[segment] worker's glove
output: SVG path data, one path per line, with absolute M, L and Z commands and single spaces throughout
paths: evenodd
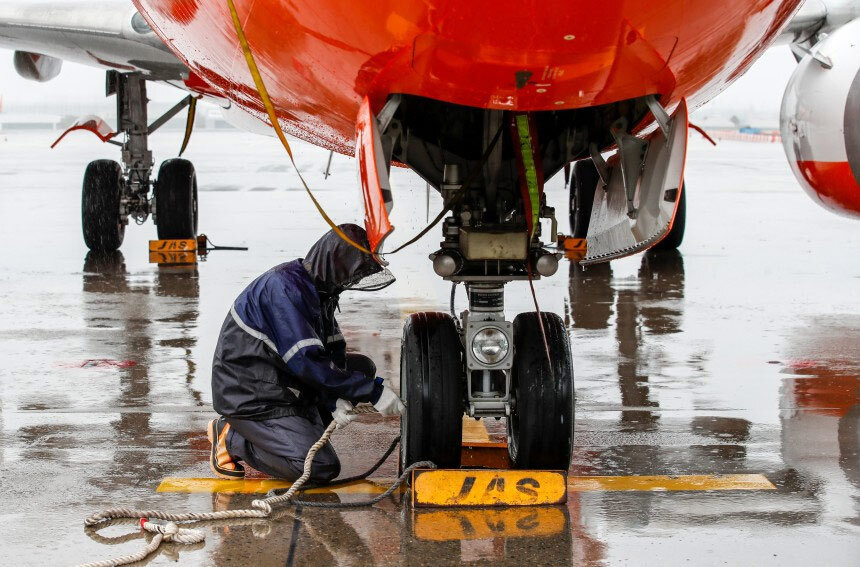
M 401 415 L 405 413 L 406 408 L 397 394 L 387 387 L 383 386 L 381 394 L 377 402 L 373 404 L 374 408 L 382 415 L 387 416 Z
M 335 405 L 335 409 L 332 413 L 332 417 L 336 424 L 336 428 L 340 429 L 346 426 L 352 421 L 356 419 L 357 415 L 353 413 L 354 407 L 352 403 L 343 399 L 337 399 Z

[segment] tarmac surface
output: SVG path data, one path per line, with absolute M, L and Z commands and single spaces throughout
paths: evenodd
M 342 511 L 286 508 L 274 520 L 207 526 L 205 545 L 165 545 L 150 564 L 215 565 L 441 565 L 445 564 L 530 565 L 856 565 L 860 556 L 860 236 L 858 223 L 829 214 L 809 200 L 794 181 L 779 145 L 724 142 L 714 149 L 694 137 L 687 159 L 688 216 L 686 240 L 678 253 L 640 255 L 583 271 L 566 261 L 556 276 L 536 283 L 542 309 L 560 313 L 568 324 L 576 373 L 576 438 L 567 506 L 541 509 L 412 511 L 400 494 L 371 510 Z M 129 226 L 121 253 L 100 257 L 86 253 L 79 227 L 80 182 L 87 161 L 117 153 L 78 132 L 51 152 L 52 133 L 0 133 L 0 547 L 5 561 L 18 565 L 77 564 L 134 552 L 146 541 L 134 525 L 112 526 L 97 533 L 84 532 L 83 519 L 94 511 L 115 506 L 198 512 L 246 507 L 256 495 L 202 479 L 210 477 L 205 426 L 212 417 L 209 373 L 216 336 L 233 298 L 249 281 L 274 264 L 300 256 L 325 229 L 274 139 L 230 132 L 197 132 L 186 155 L 196 163 L 200 185 L 200 229 L 219 245 L 249 245 L 249 252 L 216 251 L 194 268 L 160 268 L 147 262 L 147 240 L 156 237 L 153 225 Z M 389 258 L 399 282 L 380 294 L 344 296 L 339 318 L 350 348 L 373 356 L 382 374 L 397 385 L 402 320 L 412 311 L 447 310 L 450 287 L 434 275 L 427 257 L 440 239 L 435 230 L 408 251 Z M 322 181 L 327 153 L 297 143 L 299 164 L 338 223 L 362 219 L 352 160 L 335 155 L 330 179 Z M 365 416 L 332 438 L 348 476 L 369 467 L 399 432 L 397 419 Z M 395 171 L 392 245 L 406 240 L 436 214 L 440 202 L 411 173 Z M 312 497 L 331 501 L 367 498 L 397 475 L 394 457 L 372 477 L 378 481 Z M 533 309 L 526 285 L 507 287 L 507 315 Z M 175 157 L 179 133 L 152 137 L 157 158 Z M 559 179 L 552 179 L 548 195 L 566 229 L 565 198 Z M 504 423 L 488 423 L 490 439 L 499 439 Z

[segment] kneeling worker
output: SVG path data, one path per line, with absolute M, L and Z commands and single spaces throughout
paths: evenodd
M 221 417 L 210 422 L 207 433 L 212 446 L 210 464 L 215 475 L 228 479 L 243 479 L 244 469 L 240 461 L 274 477 L 295 480 L 302 474 L 305 456 L 333 419 L 342 427 L 355 417 L 348 413 L 356 403 L 369 402 L 383 415 L 399 415 L 406 410 L 399 397 L 376 377 L 376 366 L 367 356 L 346 353 L 346 345 L 334 316 L 341 292 L 348 290 L 378 291 L 394 280 L 374 259 L 341 239 L 334 231 L 329 231 L 311 248 L 306 257 L 276 266 L 253 281 L 236 299 L 222 327 L 215 352 L 212 371 L 213 406 Z M 311 481 L 330 481 L 340 474 L 340 462 L 330 442 L 313 459 Z M 355 225 L 340 225 L 340 229 L 354 241 L 368 247 L 365 230 Z

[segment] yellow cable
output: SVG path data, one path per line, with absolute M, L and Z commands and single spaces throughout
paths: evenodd
M 268 114 L 269 118 L 277 136 L 285 149 L 295 170 L 299 177 L 307 193 L 320 214 L 333 231 L 345 242 L 365 253 L 372 255 L 371 251 L 349 238 L 330 218 L 315 197 L 297 167 L 289 144 L 280 126 L 275 110 L 255 61 L 246 37 L 235 6 L 233 0 L 227 0 L 234 26 L 248 66 L 249 71 L 252 76 L 258 93 Z

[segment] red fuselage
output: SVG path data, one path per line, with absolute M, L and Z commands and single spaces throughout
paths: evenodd
M 292 135 L 344 153 L 352 153 L 358 107 L 366 95 L 377 112 L 390 93 L 412 94 L 461 105 L 506 110 L 554 110 L 581 108 L 658 93 L 670 108 L 684 96 L 693 109 L 719 93 L 767 48 L 802 0 L 564 0 L 472 0 L 378 0 L 372 3 L 325 0 L 234 0 L 246 33 L 284 129 Z M 220 95 L 262 118 L 264 113 L 238 43 L 226 0 L 133 0 L 156 32 L 196 74 L 197 88 Z

